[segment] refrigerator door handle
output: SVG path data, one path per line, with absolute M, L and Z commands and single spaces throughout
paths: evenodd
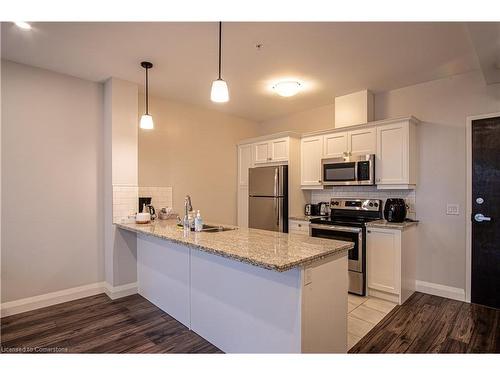
M 279 169 L 277 168 L 275 169 L 274 180 L 274 195 L 277 196 L 279 195 L 278 176 L 278 173 Z
M 280 215 L 279 210 L 279 200 L 277 199 L 275 200 L 276 204 L 276 215 L 277 223 L 276 223 L 279 228 Z

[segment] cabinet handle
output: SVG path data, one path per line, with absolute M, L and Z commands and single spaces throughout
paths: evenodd
M 322 180 L 318 180 L 318 183 L 322 183 Z
M 371 233 L 371 230 L 367 230 L 367 233 Z
M 267 160 L 272 160 L 272 158 L 268 157 Z
M 302 224 L 298 224 L 298 227 L 302 227 Z

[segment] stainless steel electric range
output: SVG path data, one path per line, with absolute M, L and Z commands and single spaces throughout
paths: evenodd
M 331 199 L 330 206 L 330 217 L 315 218 L 310 221 L 310 236 L 316 237 L 354 242 L 355 245 L 353 249 L 349 251 L 348 258 L 349 292 L 360 295 L 366 295 L 366 229 L 365 222 L 382 219 L 382 204 L 381 200 L 366 199 Z

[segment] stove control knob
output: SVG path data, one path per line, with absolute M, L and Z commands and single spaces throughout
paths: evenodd
M 373 207 L 374 204 L 371 202 L 369 204 L 370 207 Z
M 377 207 L 380 205 L 378 203 L 374 203 L 374 206 Z

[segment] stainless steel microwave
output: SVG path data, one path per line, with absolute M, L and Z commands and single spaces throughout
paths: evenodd
M 355 156 L 353 156 L 346 158 L 338 158 L 322 159 L 322 184 L 325 185 L 335 186 L 352 185 L 374 185 L 375 179 L 375 155 L 371 154 Z

